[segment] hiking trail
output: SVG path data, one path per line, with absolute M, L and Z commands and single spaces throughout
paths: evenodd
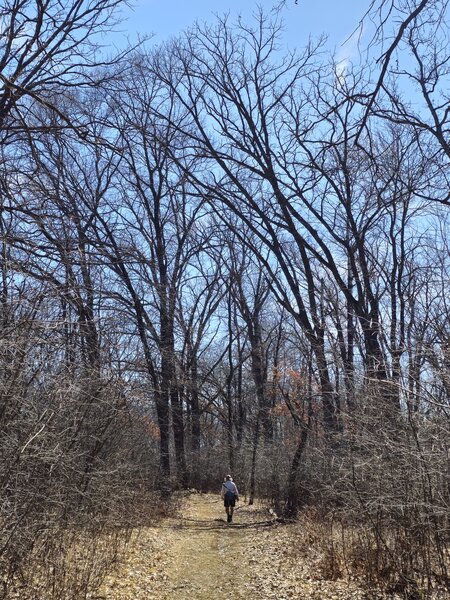
M 340 581 L 327 581 L 320 577 L 315 563 L 321 559 L 317 555 L 305 556 L 294 551 L 299 534 L 298 528 L 279 525 L 266 509 L 238 502 L 232 524 L 227 524 L 223 504 L 218 495 L 204 494 L 192 494 L 182 500 L 179 514 L 151 527 L 141 528 L 132 535 L 125 560 L 116 574 L 107 578 L 100 592 L 92 596 L 92 600 L 210 600 L 217 598 L 224 600 L 248 599 L 257 600 L 287 600 L 291 598 L 306 600 L 364 600 L 369 597 L 352 582 Z

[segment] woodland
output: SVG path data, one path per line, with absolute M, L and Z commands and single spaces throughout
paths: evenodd
M 123 0 L 2 0 L 0 16 L 0 598 L 26 598 L 33 579 L 39 578 L 48 600 L 85 600 L 112 569 L 135 527 L 149 520 L 157 521 L 182 490 L 216 491 L 226 473 L 231 472 L 248 504 L 261 501 L 285 522 L 307 517 L 327 531 L 327 546 L 339 537 L 340 560 L 371 584 L 413 600 L 428 597 L 437 588 L 450 590 L 450 279 L 450 15 L 448 0 L 371 0 L 353 24 L 371 32 L 360 41 L 359 61 L 342 63 L 325 51 L 322 39 L 303 40 L 296 51 L 282 46 L 283 4 L 269 13 L 257 9 L 249 22 L 217 16 L 212 24 L 196 24 L 172 40 L 154 46 L 148 38 L 117 52 L 106 45 L 107 35 L 117 27 Z

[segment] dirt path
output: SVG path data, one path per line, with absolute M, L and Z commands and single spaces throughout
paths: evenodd
M 137 533 L 132 540 L 126 561 L 117 576 L 109 578 L 97 598 L 111 600 L 141 599 L 176 600 L 192 599 L 199 600 L 210 600 L 219 594 L 221 600 L 246 598 L 265 599 L 269 596 L 257 592 L 259 575 L 255 572 L 256 560 L 254 556 L 257 541 L 263 531 L 276 527 L 267 511 L 242 504 L 236 508 L 233 524 L 225 523 L 223 506 L 218 496 L 195 494 L 184 501 L 178 518 L 168 519 L 155 528 L 146 528 Z
M 298 527 L 279 526 L 263 508 L 240 505 L 236 511 L 233 524 L 229 525 L 224 521 L 225 512 L 218 496 L 194 494 L 183 500 L 179 517 L 166 520 L 154 527 L 142 528 L 132 538 L 124 564 L 116 575 L 108 579 L 100 592 L 91 600 L 212 600 L 217 597 L 223 600 L 268 600 L 274 598 L 281 600 L 297 599 L 306 600 L 371 600 L 377 596 L 368 595 L 354 584 L 343 580 L 327 581 L 320 574 L 320 557 L 308 550 L 306 554 L 298 549 L 306 546 Z
M 185 509 L 176 540 L 171 552 L 173 558 L 167 570 L 167 598 L 182 600 L 186 598 L 195 598 L 199 600 L 209 600 L 219 595 L 222 599 L 248 597 L 248 588 L 251 581 L 252 569 L 251 544 L 255 531 L 268 526 L 267 519 L 261 521 L 261 515 L 258 511 L 245 506 L 236 510 L 233 524 L 228 525 L 220 515 L 225 514 L 219 500 L 212 496 L 197 496 L 192 497 Z

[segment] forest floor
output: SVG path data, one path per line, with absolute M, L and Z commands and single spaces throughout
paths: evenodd
M 136 530 L 129 545 L 126 558 L 115 575 L 108 578 L 100 591 L 91 598 L 98 600 L 201 600 L 221 599 L 284 600 L 292 599 L 311 600 L 380 600 L 386 597 L 380 593 L 363 589 L 358 582 L 343 578 L 327 578 L 323 572 L 323 557 L 301 539 L 302 533 L 297 524 L 281 525 L 262 507 L 240 504 L 235 512 L 233 524 L 226 524 L 224 508 L 218 495 L 193 494 L 183 499 L 177 516 L 166 519 L 157 525 Z

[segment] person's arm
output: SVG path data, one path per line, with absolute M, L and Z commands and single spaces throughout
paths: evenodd
M 234 483 L 235 491 L 235 499 L 238 500 L 239 500 L 239 494 L 237 486 Z

